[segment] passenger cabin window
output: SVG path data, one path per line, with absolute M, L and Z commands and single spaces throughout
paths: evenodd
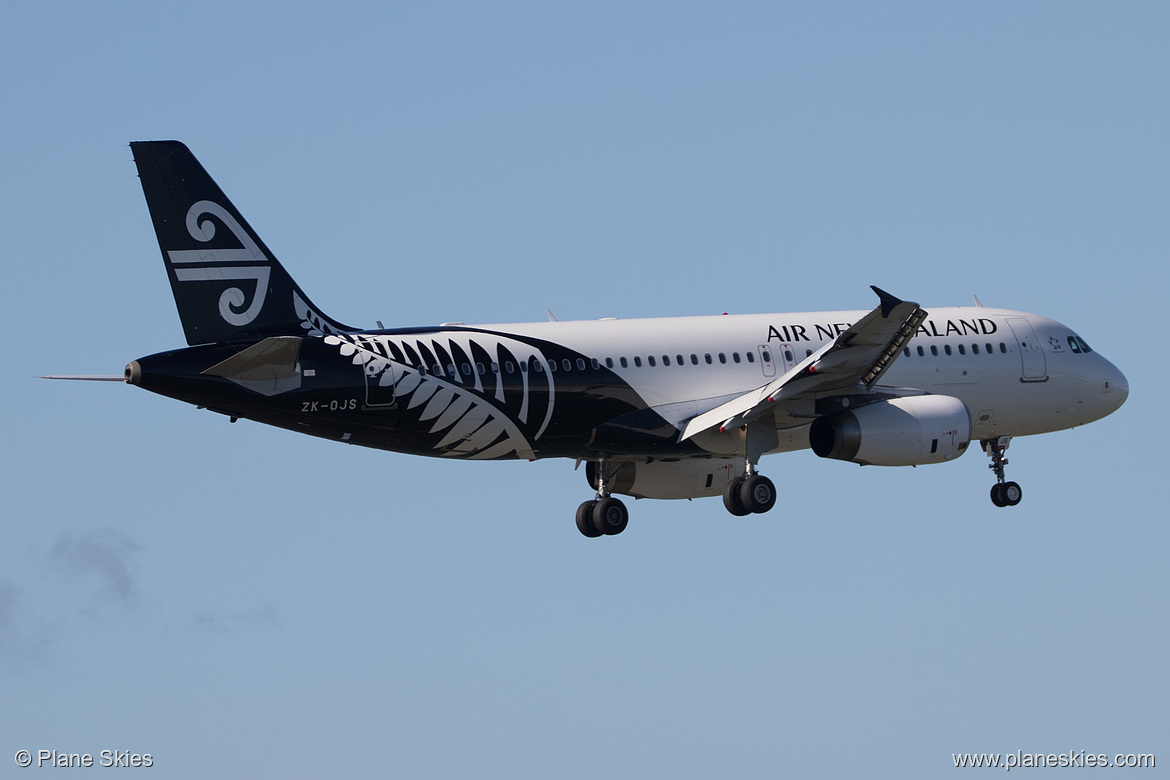
M 614 367 L 614 362 L 612 358 L 608 356 L 605 360 L 606 366 L 611 369 Z
M 736 352 L 732 352 L 732 358 L 734 363 L 739 364 L 741 361 L 740 353 Z
M 960 355 L 966 355 L 966 349 L 965 345 L 959 343 L 958 347 L 958 351 Z
M 671 365 L 671 361 L 669 356 L 667 355 L 663 355 L 662 357 L 662 361 L 664 366 L 669 366 Z
M 786 349 L 784 353 L 785 359 L 789 362 L 794 362 L 794 356 L 791 350 Z
M 655 367 L 656 365 L 656 361 L 655 356 L 651 355 L 646 358 L 650 367 Z
M 619 362 L 622 368 L 627 368 L 628 366 L 628 362 L 626 357 L 624 356 L 623 356 L 619 358 Z
M 722 364 L 726 364 L 727 362 L 727 358 L 725 353 L 718 353 L 718 358 L 720 363 Z
M 951 356 L 952 354 L 952 349 L 951 345 L 947 344 L 948 345 L 944 345 L 944 351 L 947 356 Z
M 937 345 L 931 345 L 930 349 L 932 356 L 938 356 L 939 352 L 938 351 Z
M 979 348 L 979 344 L 972 344 L 972 354 L 976 355 L 980 354 Z
M 713 359 L 711 354 L 707 353 L 704 357 L 706 363 L 709 365 L 713 364 Z
M 636 355 L 633 359 L 634 365 L 636 367 L 641 367 L 642 365 L 641 357 Z
M 697 354 L 693 353 L 690 356 L 691 361 L 692 365 L 698 365 L 698 358 Z
M 999 345 L 1000 351 L 1001 353 L 1006 354 L 1007 352 L 1007 347 L 1006 343 L 1002 342 L 1001 341 Z
M 684 360 L 683 355 L 677 353 L 676 357 L 678 365 L 680 366 L 684 365 Z
M 925 354 L 924 348 L 921 346 L 917 346 L 916 351 L 918 356 L 923 357 Z
M 745 353 L 746 360 L 750 363 L 754 363 L 755 361 L 754 357 L 754 353 L 750 351 Z

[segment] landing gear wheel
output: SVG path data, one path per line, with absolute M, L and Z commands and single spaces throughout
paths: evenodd
M 753 513 L 764 513 L 770 510 L 775 504 L 777 496 L 774 485 L 771 480 L 764 476 L 757 474 L 744 479 L 739 491 L 739 499 L 744 508 Z
M 1007 482 L 1002 485 L 1001 496 L 1007 506 L 1015 506 L 1020 503 L 1022 496 L 1022 490 L 1017 482 Z
M 593 524 L 598 534 L 615 535 L 624 531 L 628 523 L 628 511 L 623 503 L 619 500 L 610 496 L 597 501 L 592 511 Z
M 1005 482 L 994 485 L 991 490 L 991 500 L 998 507 L 1015 506 L 1019 504 L 1022 498 L 1022 490 L 1018 483 L 1014 482 Z
M 733 479 L 726 485 L 723 491 L 723 501 L 728 512 L 735 516 L 745 516 L 751 513 L 751 510 L 744 506 L 740 498 L 740 493 L 745 477 L 741 476 Z
M 997 483 L 992 486 L 990 493 L 991 500 L 996 507 L 1004 507 L 1007 505 L 1003 496 L 1003 484 Z
M 598 502 L 594 500 L 583 502 L 579 507 L 576 514 L 576 523 L 579 531 L 585 536 L 589 538 L 595 538 L 601 536 L 602 532 L 595 526 L 593 519 L 593 512 L 594 508 Z

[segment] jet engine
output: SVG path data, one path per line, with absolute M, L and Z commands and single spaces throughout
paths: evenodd
M 810 445 L 818 456 L 869 465 L 900 466 L 943 462 L 956 458 L 966 450 L 972 436 L 972 420 L 969 412 L 962 400 L 946 395 L 924 395 L 883 400 L 817 419 L 810 426 Z
M 746 467 L 745 459 L 692 458 L 674 461 L 664 461 L 608 463 L 608 468 L 616 469 L 607 479 L 607 488 L 610 492 L 641 498 L 666 499 L 686 499 L 720 495 L 728 482 L 744 474 Z M 592 486 L 596 486 L 596 462 L 588 462 L 585 475 Z

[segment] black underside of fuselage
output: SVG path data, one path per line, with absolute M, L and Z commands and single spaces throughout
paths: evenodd
M 610 369 L 558 344 L 463 328 L 455 331 L 402 331 L 301 338 L 292 384 L 277 391 L 205 372 L 251 347 L 254 342 L 191 347 L 144 357 L 127 366 L 128 380 L 150 391 L 228 415 L 350 444 L 416 455 L 479 459 L 640 457 L 684 457 L 706 454 L 691 442 L 677 443 L 678 431 L 647 406 L 640 396 Z

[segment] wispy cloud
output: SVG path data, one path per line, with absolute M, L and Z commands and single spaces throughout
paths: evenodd
M 6 581 L 0 581 L 0 657 L 15 660 L 21 654 L 21 639 L 19 634 L 17 613 L 18 607 L 18 590 L 15 585 Z
M 32 612 L 25 603 L 25 594 L 16 584 L 0 579 L 0 666 L 13 671 L 23 671 L 31 664 L 37 664 L 47 660 L 53 634 L 53 627 L 50 621 Z
M 135 557 L 140 548 L 124 534 L 114 529 L 93 529 L 78 533 L 66 533 L 53 547 L 49 555 L 50 566 L 66 583 L 88 582 L 97 583 L 92 598 L 93 607 L 110 603 L 128 608 L 137 606 L 138 592 L 135 576 L 136 564 Z
M 223 634 L 243 629 L 261 626 L 279 626 L 281 621 L 279 613 L 276 608 L 269 604 L 261 608 L 224 615 L 218 615 L 204 611 L 195 612 L 192 617 L 194 628 L 201 632 L 215 634 Z
M 51 662 L 62 639 L 81 616 L 90 616 L 113 608 L 125 611 L 137 611 L 139 590 L 136 575 L 139 546 L 123 533 L 113 529 L 90 529 L 63 534 L 43 555 L 34 557 L 29 563 L 40 573 L 49 576 L 36 587 L 8 580 L 0 580 L 0 667 L 22 674 L 32 666 Z

